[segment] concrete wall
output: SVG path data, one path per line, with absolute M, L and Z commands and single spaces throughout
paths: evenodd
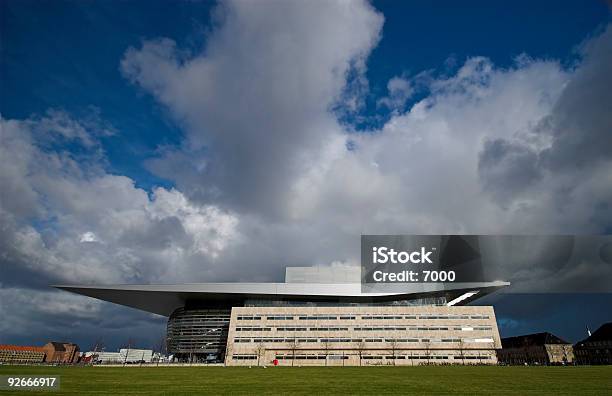
M 226 355 L 226 365 L 271 365 L 276 358 L 279 365 L 291 366 L 322 365 L 394 365 L 445 364 L 497 364 L 495 349 L 502 348 L 493 308 L 489 306 L 472 306 L 450 307 L 442 306 L 386 307 L 237 307 L 232 309 Z

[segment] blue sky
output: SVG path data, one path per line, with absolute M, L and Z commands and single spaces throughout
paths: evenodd
M 428 1 L 281 2 L 117 1 L 4 1 L 0 2 L 0 109 L 1 119 L 0 264 L 7 269 L 0 280 L 0 313 L 11 304 L 27 307 L 0 325 L 0 342 L 38 342 L 67 335 L 86 345 L 93 333 L 105 335 L 108 345 L 120 346 L 124 334 L 141 334 L 142 346 L 156 343 L 165 321 L 135 311 L 48 289 L 54 283 L 151 283 L 225 281 L 280 281 L 286 266 L 357 264 L 360 234 L 599 234 L 612 232 L 612 166 L 610 125 L 612 32 L 609 6 L 603 1 L 432 2 Z M 566 284 L 589 285 L 597 294 L 543 294 L 519 283 L 516 293 L 486 298 L 497 308 L 502 336 L 550 329 L 575 342 L 582 337 L 585 323 L 593 327 L 612 319 L 607 315 L 612 267 L 587 264 L 565 272 L 544 266 L 526 271 L 541 281 L 542 293 L 559 293 Z M 549 309 L 546 315 L 520 310 L 527 302 Z M 575 321 L 563 320 L 567 309 Z M 36 325 L 45 317 L 46 328 Z

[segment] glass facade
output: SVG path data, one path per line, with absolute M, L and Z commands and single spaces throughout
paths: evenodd
M 369 306 L 373 307 L 380 306 L 444 306 L 447 302 L 446 296 L 431 297 L 405 300 L 374 302 L 361 302 L 339 301 L 303 301 L 276 299 L 247 299 L 244 303 L 244 307 L 352 307 Z
M 167 328 L 167 345 L 169 353 L 173 354 L 176 360 L 186 362 L 200 362 L 208 360 L 218 360 L 223 359 L 226 346 L 231 313 L 231 308 L 225 309 L 191 309 L 179 308 L 173 312 L 168 321 Z

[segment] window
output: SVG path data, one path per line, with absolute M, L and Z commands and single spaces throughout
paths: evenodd
M 261 316 L 249 316 L 244 315 L 240 316 L 237 316 L 237 320 L 261 320 Z
M 309 328 L 303 327 L 277 327 L 277 331 L 307 331 L 308 329 Z
M 294 358 L 297 360 L 325 360 L 327 356 L 321 355 L 295 355 L 295 357 L 292 355 L 276 355 L 276 359 L 281 360 L 293 360 Z
M 319 315 L 312 315 L 310 316 L 301 316 L 300 315 L 299 320 L 337 320 L 337 316 Z
M 256 360 L 257 358 L 257 356 L 255 355 L 233 355 L 233 359 L 236 360 Z
M 341 327 L 316 327 L 314 328 L 310 328 L 310 331 L 347 331 L 348 329 L 349 328 Z
M 237 327 L 236 329 L 237 333 L 239 331 L 252 331 L 256 332 L 265 331 L 271 331 L 271 328 L 269 327 L 261 328 L 263 327 Z

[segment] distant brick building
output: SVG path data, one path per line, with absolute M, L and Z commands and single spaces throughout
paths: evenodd
M 45 352 L 42 347 L 30 346 L 4 345 L 0 345 L 0 362 L 5 363 L 19 363 L 23 364 L 36 363 L 42 363 L 45 359 Z
M 574 347 L 576 358 L 578 364 L 607 365 L 612 364 L 612 322 L 604 324 L 590 336 L 586 339 L 577 343 Z
M 0 345 L 0 362 L 5 363 L 64 363 L 68 364 L 77 363 L 79 359 L 79 349 L 78 345 L 72 343 L 50 342 L 41 347 L 33 346 Z
M 549 365 L 560 364 L 571 364 L 574 360 L 574 354 L 572 345 L 551 333 L 546 332 L 538 333 L 506 338 L 501 339 L 502 349 L 497 351 L 498 359 L 500 363 L 516 365 L 531 364 Z
M 79 349 L 78 345 L 72 343 L 50 342 L 41 347 L 45 353 L 46 357 L 45 362 L 52 363 L 65 363 L 69 364 L 78 362 L 79 356 Z

